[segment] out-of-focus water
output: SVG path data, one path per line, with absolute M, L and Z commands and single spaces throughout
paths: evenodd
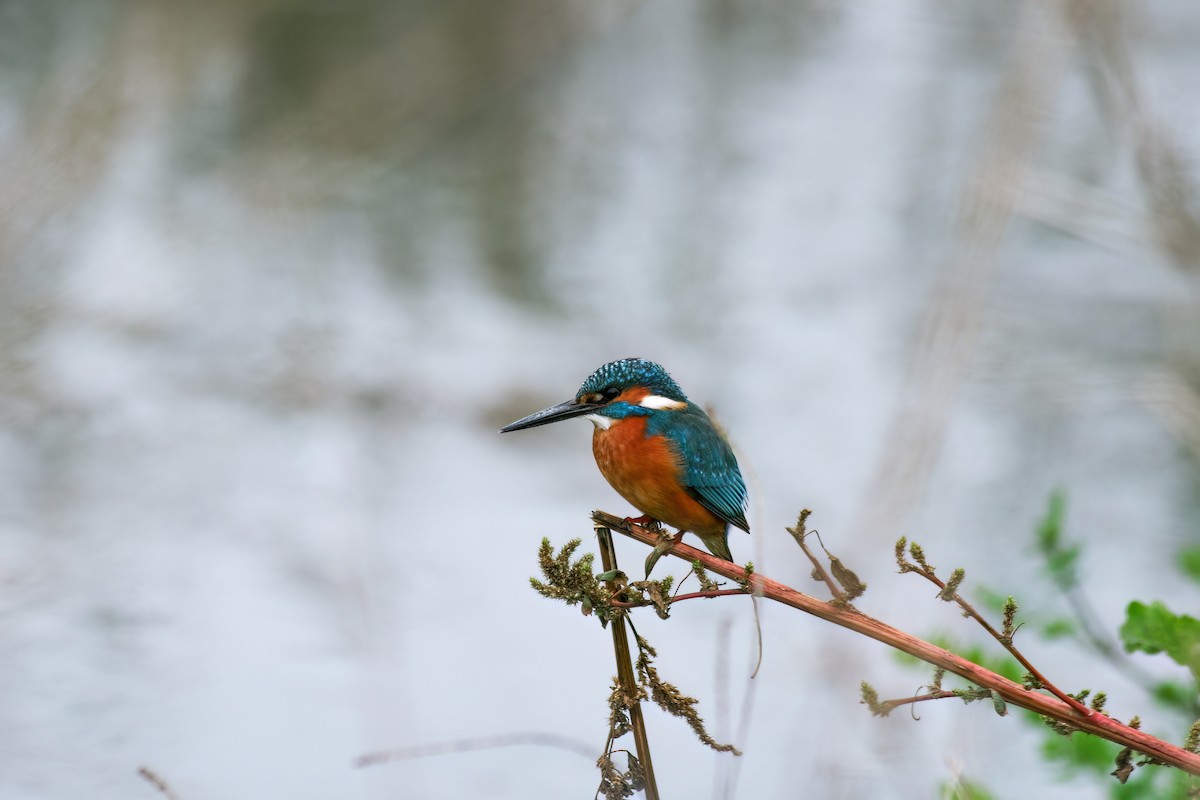
M 1186 222 L 1200 141 L 1200 10 L 1164 4 L 1072 16 L 1053 4 L 694 2 L 313 3 L 264 1 L 205 5 L 11 2 L 0 10 L 0 374 L 0 798 L 155 797 L 136 768 L 152 767 L 181 798 L 587 797 L 599 779 L 592 762 L 569 750 L 521 745 L 353 769 L 355 756 L 380 749 L 529 731 L 563 736 L 601 752 L 612 658 L 607 631 L 528 590 L 539 540 L 590 539 L 589 510 L 631 513 L 593 468 L 585 422 L 497 437 L 499 425 L 569 396 L 596 365 L 629 354 L 657 359 L 729 428 L 753 488 L 752 538 L 733 534 L 734 555 L 801 589 L 818 591 L 784 527 L 809 506 L 826 543 L 871 585 L 859 607 L 911 632 L 983 639 L 912 576 L 895 575 L 891 544 L 900 532 L 921 540 L 933 560 L 1049 616 L 1065 612 L 1031 554 L 1032 528 L 1054 487 L 1068 490 L 1070 534 L 1085 541 L 1084 586 L 1111 631 L 1131 598 L 1195 609 L 1196 590 L 1172 569 L 1174 554 L 1198 535 L 1196 426 L 1188 421 L 1198 358 L 1197 255 Z M 859 680 L 904 697 L 924 678 L 875 644 L 794 613 L 764 608 L 765 664 L 751 685 L 755 626 L 747 604 L 681 603 L 670 621 L 640 620 L 665 675 L 696 696 L 718 739 L 738 737 L 745 693 L 754 689 L 736 797 L 924 798 L 961 774 L 1003 796 L 1095 798 L 1096 782 L 1063 782 L 1036 754 L 1041 734 L 1019 720 L 952 703 L 877 721 L 857 704 Z M 1075 646 L 1027 638 L 1030 656 L 1068 688 L 1106 688 L 1113 714 L 1178 740 L 1186 728 L 1108 666 Z M 651 741 L 665 796 L 719 796 L 731 757 L 710 755 L 679 722 L 650 711 Z M 905 430 L 931 431 L 917 438 L 930 468 L 889 475 Z M 619 542 L 625 565 L 641 564 L 644 550 Z

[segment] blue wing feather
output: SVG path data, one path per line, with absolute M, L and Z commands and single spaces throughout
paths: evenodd
M 681 456 L 684 474 L 683 479 L 688 493 L 708 510 L 726 522 L 748 532 L 749 527 L 745 517 L 747 490 L 732 449 L 727 441 L 700 408 L 689 402 L 687 409 L 659 411 L 651 416 L 648 433 L 665 435 L 673 442 Z

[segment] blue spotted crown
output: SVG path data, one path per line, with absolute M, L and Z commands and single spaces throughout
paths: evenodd
M 654 362 L 639 358 L 627 358 L 607 363 L 600 367 L 584 381 L 577 395 L 600 393 L 606 388 L 613 387 L 623 390 L 636 386 L 644 386 L 654 394 L 687 403 L 687 398 L 681 389 L 662 366 Z

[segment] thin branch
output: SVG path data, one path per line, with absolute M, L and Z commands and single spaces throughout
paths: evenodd
M 803 509 L 800 514 L 795 527 L 786 529 L 792 536 L 813 565 L 813 577 L 824 582 L 829 589 L 835 603 L 847 608 L 853 608 L 837 584 L 825 569 L 822 563 L 806 545 L 805 540 L 808 534 L 806 527 L 806 520 L 811 513 L 810 509 Z
M 905 698 L 901 698 L 878 702 L 878 716 L 885 716 L 898 707 L 925 701 L 959 697 L 955 692 L 947 690 L 940 690 Z M 874 713 L 876 709 L 872 709 Z
M 171 789 L 164 779 L 148 767 L 142 765 L 138 770 L 138 774 L 153 786 L 168 800 L 177 800 L 177 796 Z
M 646 800 L 658 800 L 659 796 L 645 725 L 640 702 L 633 702 L 628 710 L 643 781 Z M 612 621 L 612 634 L 620 689 L 634 697 L 638 690 L 633 668 L 633 660 L 626 632 L 626 614 Z M 599 542 L 603 566 L 606 572 L 617 571 L 616 557 L 610 530 L 600 520 L 596 520 L 595 530 Z M 615 587 L 610 582 L 610 589 Z M 606 747 L 606 755 L 610 752 Z
M 740 589 L 716 590 L 700 591 L 678 595 L 671 598 L 670 603 L 673 604 L 680 601 L 701 598 L 710 598 L 731 595 L 751 595 L 749 591 L 739 588 Z M 633 608 L 651 606 L 655 604 L 650 600 L 638 602 L 628 602 L 617 600 L 612 600 L 611 605 L 618 608 Z
M 475 737 L 428 743 L 379 751 L 362 755 L 355 759 L 354 766 L 362 768 L 388 762 L 409 760 L 458 753 L 518 746 L 536 746 L 553 748 L 575 753 L 591 760 L 595 759 L 594 747 L 574 739 L 551 733 L 532 731 Z
M 745 569 L 680 542 L 675 544 L 667 553 L 688 562 L 700 561 L 707 570 L 737 581 L 747 581 L 766 598 L 784 604 L 878 641 L 959 676 L 970 682 L 994 692 L 1006 702 L 1044 716 L 1075 729 L 1098 736 L 1195 775 L 1200 775 L 1200 755 L 1138 730 L 1100 713 L 1081 714 L 1074 705 L 1052 696 L 1028 689 L 962 657 L 890 626 L 867 615 L 816 599 L 757 573 L 747 576 Z M 592 514 L 597 523 L 652 547 L 657 543 L 659 535 L 635 525 L 626 525 L 621 518 L 598 511 Z
M 955 576 L 957 580 L 947 591 L 948 585 L 938 577 L 929 565 L 904 560 L 901 555 L 899 559 L 902 571 L 912 572 L 921 576 L 938 586 L 942 593 L 942 599 L 953 599 L 967 616 L 975 620 L 1021 664 L 1037 683 L 1083 716 L 1091 716 L 1094 712 L 1078 700 L 1060 689 L 1045 678 L 1013 644 L 1011 634 L 1005 635 L 998 631 L 967 601 L 957 591 L 957 582 L 962 580 L 960 572 L 956 571 Z M 898 556 L 903 552 L 899 543 L 896 548 Z

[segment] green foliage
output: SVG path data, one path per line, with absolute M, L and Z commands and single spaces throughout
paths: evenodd
M 1068 617 L 1041 617 L 1027 611 L 1023 615 L 1023 623 L 1027 630 L 1032 626 L 1042 637 L 1051 640 L 1073 637 L 1080 634 L 1080 627 L 1077 621 Z M 978 601 L 978 605 L 995 614 L 1003 614 L 1006 606 L 1011 597 L 981 585 L 976 585 L 972 593 Z
M 1067 736 L 1047 735 L 1040 751 L 1047 762 L 1060 766 L 1067 776 L 1090 775 L 1108 787 L 1108 795 L 1115 800 L 1161 800 L 1165 798 L 1185 798 L 1189 776 L 1177 770 L 1153 769 L 1129 769 L 1143 763 L 1142 757 L 1127 752 L 1115 744 L 1093 736 L 1077 733 Z M 1124 784 L 1114 780 L 1113 776 L 1123 770 L 1127 780 Z
M 1165 653 L 1178 664 L 1189 669 L 1196 680 L 1200 682 L 1200 620 L 1186 615 L 1175 615 L 1161 601 L 1148 605 L 1134 600 L 1127 608 L 1127 617 L 1119 632 L 1127 652 L 1141 651 L 1150 654 Z
M 1193 545 L 1182 549 L 1177 556 L 1177 563 L 1182 573 L 1200 584 L 1200 545 Z
M 994 796 L 979 785 L 959 776 L 953 783 L 943 783 L 940 789 L 939 797 L 943 800 L 993 800 Z
M 1078 631 L 1078 626 L 1076 622 L 1068 618 L 1058 617 L 1054 617 L 1046 620 L 1039 625 L 1038 630 L 1042 637 L 1048 640 L 1067 638 L 1077 635 Z
M 1062 765 L 1068 774 L 1073 774 L 1083 771 L 1107 774 L 1113 767 L 1117 755 L 1121 748 L 1115 744 L 1095 736 L 1074 734 L 1067 736 L 1047 736 L 1041 747 L 1042 756 L 1048 761 Z
M 1051 578 L 1060 588 L 1065 590 L 1078 585 L 1078 563 L 1082 548 L 1079 543 L 1066 543 L 1063 532 L 1063 523 L 1066 505 L 1065 494 L 1059 489 L 1051 494 L 1046 515 L 1037 526 L 1035 541 L 1038 552 L 1042 555 Z
M 972 594 L 977 598 L 978 604 L 989 611 L 998 614 L 1002 613 L 1009 596 L 982 585 L 975 585 Z
M 1148 758 L 1098 737 L 1084 734 L 1072 726 L 1023 711 L 1019 717 L 1042 726 L 1046 733 L 1042 748 L 1044 760 L 1061 768 L 1065 776 L 1087 776 L 1103 782 L 1108 795 L 1115 800 L 1148 800 L 1162 798 L 1200 798 L 1200 781 L 1182 771 L 1155 767 Z M 1161 602 L 1149 603 L 1131 602 L 1119 635 L 1127 652 L 1163 653 L 1189 670 L 1195 684 L 1167 681 L 1145 686 L 1159 702 L 1194 716 L 1197 703 L 1196 683 L 1200 683 L 1200 620 L 1174 613 Z M 1051 582 L 1071 600 L 1076 617 L 1045 617 L 1024 620 L 1045 639 L 1073 637 L 1111 659 L 1118 650 L 1104 646 L 1102 635 L 1090 629 L 1085 614 L 1080 612 L 1079 588 L 1082 544 L 1067 540 L 1064 525 L 1066 503 L 1063 492 L 1054 492 L 1035 532 L 1035 545 Z M 944 636 L 934 636 L 930 641 L 975 663 L 1036 690 L 1042 688 L 1009 654 L 985 652 L 982 647 L 963 647 Z M 983 588 L 975 588 L 981 606 L 1003 617 L 1001 641 L 1010 641 L 1016 630 L 1016 608 L 1011 597 Z M 896 543 L 895 554 L 901 572 L 931 572 L 921 549 L 902 538 Z M 1178 555 L 1178 565 L 1185 574 L 1200 582 L 1200 546 L 1184 548 Z M 986 797 L 979 788 L 965 782 L 943 787 L 942 797 Z M 1104 713 L 1106 694 L 1084 690 L 1072 697 L 1090 704 L 1094 711 Z M 974 687 L 954 690 L 955 695 L 968 702 L 988 696 Z M 864 687 L 864 702 L 886 711 L 891 710 L 888 701 L 881 701 Z M 1200 721 L 1190 731 L 1186 745 L 1200 747 Z M 953 577 L 940 599 L 952 599 L 958 587 Z M 902 662 L 917 664 L 917 660 L 903 655 Z M 1129 723 L 1133 728 L 1140 725 L 1136 717 Z M 998 702 L 996 710 L 1003 713 L 1003 705 Z
M 1193 708 L 1196 700 L 1196 688 L 1184 683 L 1172 681 L 1162 681 L 1153 686 L 1153 697 L 1159 702 L 1168 707 L 1176 708 L 1186 712 Z
M 994 690 L 988 690 L 993 703 L 993 710 L 1000 716 L 1006 716 L 1008 712 L 1006 703 L 998 692 Z
M 1022 680 L 1025 671 L 1017 661 L 1006 653 L 992 653 L 987 651 L 980 645 L 964 645 L 945 635 L 937 634 L 926 639 L 932 644 L 957 654 L 963 658 L 1018 683 Z M 913 665 L 925 665 L 922 661 L 912 656 L 896 651 L 895 656 L 901 663 Z

